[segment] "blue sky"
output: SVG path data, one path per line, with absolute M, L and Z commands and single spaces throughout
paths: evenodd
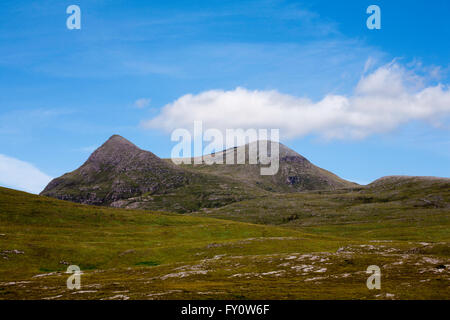
M 361 135 L 343 134 L 350 124 L 337 121 L 339 113 L 324 124 L 320 121 L 306 131 L 297 131 L 279 124 L 283 142 L 318 165 L 356 182 L 367 183 L 381 176 L 394 174 L 450 176 L 450 143 L 449 110 L 446 106 L 450 76 L 450 27 L 448 23 L 450 4 L 447 0 L 420 1 L 241 1 L 97 1 L 9 1 L 0 2 L 0 185 L 36 192 L 40 188 L 30 180 L 44 181 L 75 169 L 85 161 L 91 152 L 113 134 L 119 134 L 162 157 L 169 157 L 174 143 L 170 141 L 171 125 L 175 127 L 180 124 L 164 114 L 170 103 L 176 108 L 178 99 L 189 94 L 195 96 L 190 103 L 197 103 L 202 93 L 218 90 L 212 102 L 197 107 L 199 112 L 214 113 L 222 96 L 228 93 L 238 100 L 272 91 L 289 101 L 307 98 L 312 106 L 322 108 L 320 101 L 329 96 L 347 97 L 351 102 L 362 94 L 371 107 L 372 117 L 365 128 L 363 123 L 356 124 Z M 422 91 L 439 85 L 443 87 L 430 101 L 430 110 L 413 114 L 407 109 L 422 108 L 405 103 L 400 112 L 386 113 L 386 127 L 376 114 L 377 103 L 411 101 Z M 380 85 L 376 80 L 383 70 L 389 74 L 387 79 L 412 84 L 397 92 L 406 100 L 398 100 L 391 93 L 357 88 Z M 381 7 L 381 30 L 368 30 L 366 9 L 371 3 Z M 66 8 L 74 3 L 81 8 L 81 30 L 68 30 Z M 361 117 L 361 104 L 350 102 L 351 108 L 357 108 Z M 312 123 L 306 116 L 298 125 Z M 321 109 L 325 118 L 331 106 Z M 389 91 L 390 81 L 379 90 Z M 306 110 L 300 102 L 297 111 Z M 292 120 L 292 115 L 285 113 L 286 120 Z M 242 95 L 236 93 L 238 87 L 244 90 Z M 264 101 L 261 108 L 272 107 Z M 158 127 L 157 120 L 168 124 Z M 381 104 L 379 114 L 386 112 Z M 283 130 L 292 133 L 283 137 Z M 156 118 L 151 126 L 145 124 Z

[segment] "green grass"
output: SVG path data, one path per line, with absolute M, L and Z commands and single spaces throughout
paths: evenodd
M 0 211 L 0 233 L 6 234 L 0 238 L 0 249 L 5 250 L 11 249 L 25 251 L 24 255 L 16 255 L 9 260 L 2 261 L 0 274 L 5 274 L 13 267 L 16 274 L 32 274 L 43 268 L 50 270 L 62 270 L 66 267 L 58 262 L 62 260 L 75 264 L 83 264 L 90 269 L 93 265 L 102 268 L 133 265 L 151 256 L 162 263 L 189 260 L 193 249 L 207 244 L 213 241 L 226 241 L 251 237 L 278 236 L 286 234 L 284 229 L 252 225 L 206 218 L 198 218 L 166 213 L 147 212 L 80 205 L 48 198 L 40 197 L 1 188 Z M 127 254 L 126 250 L 134 250 L 132 254 Z M 294 230 L 287 234 L 298 234 Z
M 196 213 L 197 216 L 206 216 L 237 221 L 279 226 L 321 234 L 363 240 L 402 240 L 425 241 L 450 241 L 450 182 L 440 180 L 434 181 L 406 182 L 400 185 L 386 184 L 374 187 L 363 187 L 330 191 L 315 191 L 292 194 L 279 194 L 261 199 L 248 200 L 235 203 L 216 209 L 206 210 Z
M 160 264 L 159 262 L 155 261 L 141 261 L 143 262 L 139 262 L 134 265 L 138 266 L 156 266 Z
M 88 206 L 32 195 L 0 187 L 0 299 L 102 299 L 126 297 L 133 299 L 383 299 L 394 297 L 398 299 L 449 299 L 449 229 L 448 190 L 434 185 L 423 191 L 410 186 L 410 195 L 396 191 L 364 190 L 278 195 L 261 199 L 244 201 L 192 215 Z M 365 287 L 366 269 L 371 263 L 382 267 L 382 291 L 370 291 Z M 67 274 L 63 273 L 70 264 L 78 265 L 83 270 L 81 291 L 71 291 L 66 288 Z M 419 199 L 425 196 L 434 201 L 433 207 Z

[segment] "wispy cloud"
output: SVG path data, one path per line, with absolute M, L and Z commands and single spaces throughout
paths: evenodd
M 154 118 L 143 122 L 145 128 L 157 128 L 170 131 L 176 128 L 190 128 L 195 120 L 202 120 L 206 127 L 222 129 L 233 128 L 279 128 L 283 136 L 291 138 L 314 134 L 327 138 L 349 139 L 362 138 L 372 134 L 386 132 L 412 120 L 427 120 L 437 122 L 444 116 L 450 115 L 450 91 L 447 85 L 424 86 L 424 78 L 394 62 L 383 66 L 369 74 L 363 76 L 357 84 L 352 95 L 344 95 L 328 94 L 317 102 L 308 99 L 280 93 L 276 90 L 264 91 L 239 88 L 230 91 L 212 90 L 195 95 L 188 94 L 163 107 L 160 114 Z
M 40 193 L 51 180 L 51 177 L 42 172 L 30 163 L 0 154 L 0 184 L 4 186 L 36 194 Z
M 335 23 L 309 10 L 302 4 L 295 4 L 282 1 L 256 1 L 252 0 L 201 6 L 187 5 L 177 9 L 172 7 L 124 13 L 119 6 L 112 4 L 107 5 L 102 1 L 85 4 L 86 12 L 102 12 L 105 8 L 108 14 L 90 15 L 85 25 L 89 32 L 83 31 L 75 37 L 63 28 L 55 30 L 55 24 L 48 21 L 55 21 L 60 14 L 61 3 L 58 7 L 55 2 L 46 2 L 44 11 L 41 6 L 37 12 L 51 14 L 52 19 L 46 19 L 46 23 L 40 25 L 39 31 L 45 26 L 45 34 L 37 36 L 32 33 L 35 29 L 32 23 L 36 18 L 34 10 L 24 3 L 21 7 L 27 8 L 25 16 L 17 21 L 29 21 L 26 28 L 17 22 L 17 28 L 0 30 L 0 35 L 17 38 L 20 34 L 25 40 L 20 42 L 8 41 L 0 45 L 0 66 L 12 67 L 23 71 L 63 78 L 105 78 L 121 76 L 157 76 L 177 78 L 186 78 L 195 75 L 206 77 L 212 70 L 216 72 L 222 68 L 222 62 L 211 63 L 216 57 L 210 56 L 211 50 L 224 51 L 225 64 L 232 64 L 233 68 L 226 67 L 225 72 L 250 64 L 273 62 L 278 65 L 283 59 L 293 60 L 300 64 L 301 51 L 305 49 L 303 45 L 312 41 L 336 39 L 341 36 Z M 256 43 L 266 44 L 267 50 L 263 58 L 256 52 L 256 61 L 253 56 L 248 57 L 248 47 L 238 48 L 237 44 L 254 44 Z M 275 57 L 266 54 L 271 51 L 279 53 L 287 42 L 303 44 L 281 56 Z M 152 5 L 142 3 L 143 9 L 148 9 Z M 254 46 L 253 51 L 265 48 Z M 353 50 L 346 50 L 346 54 L 352 54 Z M 212 49 L 203 51 L 209 44 Z
M 135 101 L 134 104 L 135 107 L 140 109 L 148 107 L 150 105 L 151 99 L 147 98 L 140 98 Z
M 28 109 L 22 108 L 24 109 L 10 109 L 0 114 L 0 133 L 10 135 L 19 134 L 26 135 L 31 137 L 36 130 L 54 126 L 55 122 L 58 123 L 63 119 L 67 119 L 75 114 L 75 110 L 64 108 L 44 108 Z

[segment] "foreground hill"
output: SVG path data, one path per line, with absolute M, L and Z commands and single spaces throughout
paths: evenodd
M 398 208 L 391 209 L 389 227 L 396 232 L 382 234 L 372 231 L 386 228 L 375 214 L 366 214 L 362 211 L 351 212 L 359 222 L 349 225 L 341 224 L 339 230 L 327 219 L 319 219 L 311 230 L 297 226 L 294 229 L 175 214 L 137 210 L 127 210 L 78 204 L 6 189 L 0 187 L 0 299 L 422 299 L 449 299 L 450 260 L 448 210 L 440 212 L 431 210 L 428 215 L 422 213 L 420 224 L 424 231 L 411 234 L 407 219 L 401 212 L 396 220 Z M 368 290 L 365 285 L 367 278 L 365 271 L 369 265 L 379 265 L 382 273 L 381 290 Z M 68 290 L 66 285 L 68 265 L 78 265 L 82 270 L 80 290 Z M 331 203 L 343 194 L 329 192 Z M 296 197 L 292 194 L 285 197 Z

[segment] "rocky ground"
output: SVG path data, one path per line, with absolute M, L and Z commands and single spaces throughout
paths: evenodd
M 393 243 L 389 241 L 378 241 L 363 245 L 348 245 L 340 248 L 335 252 L 302 253 L 247 255 L 232 255 L 222 254 L 188 263 L 178 263 L 161 266 L 88 271 L 81 274 L 81 287 L 78 291 L 66 289 L 66 280 L 70 275 L 63 272 L 53 272 L 34 275 L 27 280 L 0 282 L 0 293 L 3 298 L 36 299 L 215 299 L 391 299 L 435 299 L 450 298 L 450 259 L 437 255 L 425 254 L 448 244 L 413 243 L 403 244 Z M 365 271 L 368 265 L 378 265 L 381 270 L 381 289 L 369 290 L 366 286 L 367 279 L 370 275 Z M 261 240 L 253 238 L 225 244 L 211 243 L 205 250 L 222 246 L 240 246 L 246 243 Z M 280 245 L 293 239 L 274 238 Z

